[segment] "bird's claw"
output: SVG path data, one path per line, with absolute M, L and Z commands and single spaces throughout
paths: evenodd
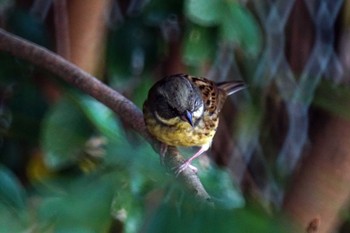
M 185 161 L 183 164 L 176 168 L 174 169 L 176 169 L 175 172 L 176 177 L 188 167 L 195 173 L 199 172 L 198 171 L 198 169 L 194 166 L 190 164 L 190 161 Z

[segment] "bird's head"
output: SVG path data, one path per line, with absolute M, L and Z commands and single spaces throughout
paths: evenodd
M 204 107 L 203 101 L 199 89 L 193 83 L 184 76 L 180 75 L 174 75 L 165 78 L 156 83 L 149 92 L 148 99 L 148 103 L 152 112 L 159 121 L 164 124 L 169 126 L 177 124 L 180 122 L 188 122 L 193 127 L 196 123 L 203 115 Z

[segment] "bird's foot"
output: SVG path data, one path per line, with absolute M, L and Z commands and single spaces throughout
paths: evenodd
M 194 173 L 196 173 L 198 172 L 198 169 L 194 166 L 190 164 L 191 162 L 191 160 L 186 160 L 184 163 L 177 168 L 176 167 L 175 175 L 177 176 L 186 169 L 187 169 L 188 166 Z

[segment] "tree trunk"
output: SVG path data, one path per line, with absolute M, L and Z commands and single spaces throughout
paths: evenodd
M 106 22 L 110 7 L 110 0 L 91 0 L 87 1 L 75 0 L 68 0 L 68 5 L 70 45 L 70 60 L 75 64 L 92 75 L 99 77 L 102 75 L 102 69 L 104 61 L 103 56 L 104 58 L 106 31 Z
M 296 176 L 290 189 L 285 198 L 284 206 L 284 210 L 294 224 L 300 226 L 307 232 L 312 232 L 323 233 L 334 232 L 337 228 L 341 220 L 341 211 L 347 207 L 350 189 L 350 121 L 336 116 L 332 116 L 324 127 L 317 134 L 312 144 L 312 147 L 307 157 L 300 167 L 300 171 Z

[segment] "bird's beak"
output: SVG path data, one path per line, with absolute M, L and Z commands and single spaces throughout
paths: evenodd
M 190 111 L 186 110 L 185 112 L 181 117 L 182 120 L 187 122 L 193 127 L 194 125 L 193 124 L 192 113 Z

